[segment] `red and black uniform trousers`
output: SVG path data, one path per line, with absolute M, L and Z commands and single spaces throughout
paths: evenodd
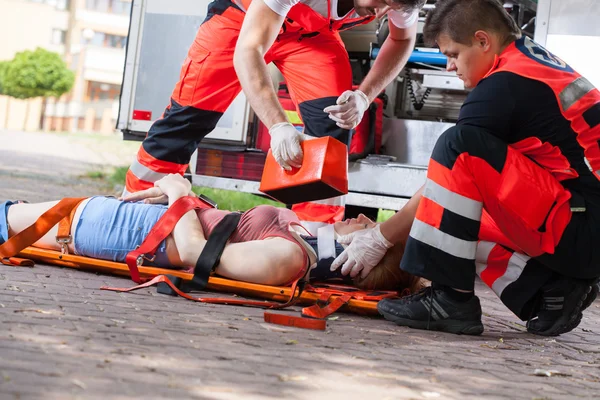
M 533 299 L 544 284 L 556 274 L 583 279 L 594 278 L 600 275 L 600 238 L 597 227 L 600 222 L 600 206 L 587 204 L 584 212 L 572 212 L 571 206 L 583 211 L 582 196 L 569 191 L 548 171 L 500 139 L 480 128 L 466 125 L 449 128 L 437 141 L 430 160 L 425 186 L 401 264 L 403 270 L 456 289 L 473 290 L 476 272 L 494 290 L 508 308 L 524 320 L 529 319 Z
M 237 5 L 228 0 L 218 0 L 210 4 L 207 17 L 200 27 L 181 69 L 179 81 L 172 92 L 170 104 L 161 118 L 153 123 L 126 176 L 126 191 L 133 192 L 152 187 L 154 182 L 169 173 L 183 174 L 187 168 L 191 156 L 202 139 L 214 129 L 223 114 L 241 90 L 233 65 L 233 54 L 245 14 Z M 347 52 L 339 35 L 326 18 L 310 10 L 299 10 L 319 27 L 315 32 L 300 28 L 291 20 L 287 20 L 275 42 L 265 56 L 265 63 L 273 62 L 285 78 L 293 101 L 297 107 L 305 126 L 305 133 L 316 137 L 331 136 L 348 145 L 349 131 L 338 127 L 323 111 L 326 106 L 334 105 L 338 96 L 352 87 L 352 72 Z M 348 25 L 368 22 L 366 18 Z

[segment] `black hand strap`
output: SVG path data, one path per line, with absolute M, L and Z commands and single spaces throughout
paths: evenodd
M 207 286 L 209 277 L 214 268 L 219 264 L 221 255 L 228 240 L 231 235 L 237 227 L 242 214 L 235 212 L 226 215 L 216 226 L 208 239 L 206 244 L 201 254 L 196 263 L 192 284 L 195 289 L 203 289 Z

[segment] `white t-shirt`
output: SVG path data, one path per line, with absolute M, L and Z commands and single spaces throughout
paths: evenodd
M 305 4 L 324 17 L 328 17 L 327 0 L 263 0 L 268 7 L 281 16 L 285 16 L 294 5 L 300 3 Z M 397 10 L 392 10 L 387 13 L 389 21 L 391 21 L 397 28 L 407 28 L 411 26 L 417 21 L 419 13 L 418 9 L 411 12 L 405 12 Z M 338 16 L 337 12 L 338 0 L 331 0 L 330 2 L 331 10 L 330 17 L 335 20 L 343 19 L 346 15 L 342 16 Z M 351 18 L 361 17 L 353 10 L 351 10 L 348 16 Z

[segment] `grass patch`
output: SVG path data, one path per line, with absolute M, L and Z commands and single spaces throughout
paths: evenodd
M 105 179 L 106 177 L 106 173 L 103 171 L 89 171 L 84 175 L 87 177 L 93 179 Z
M 193 191 L 197 194 L 203 194 L 216 202 L 219 209 L 235 211 L 245 211 L 256 206 L 265 204 L 277 207 L 284 207 L 284 204 L 274 201 L 264 197 L 248 193 L 231 191 L 227 190 L 209 188 L 197 187 L 193 187 Z
M 396 212 L 395 210 L 391 210 L 379 209 L 377 218 L 377 222 L 383 222 L 385 221 L 395 214 Z
M 127 166 L 123 166 L 125 167 L 116 167 L 113 171 L 108 178 L 111 184 L 116 185 L 118 184 L 123 185 L 125 184 L 125 178 L 129 167 Z

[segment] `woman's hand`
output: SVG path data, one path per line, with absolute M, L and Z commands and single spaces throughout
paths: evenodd
M 189 195 L 191 192 L 191 183 L 186 179 L 182 176 L 178 174 L 170 174 L 166 176 L 155 182 L 154 186 L 160 188 L 170 201 Z
M 146 204 L 166 204 L 170 201 L 173 201 L 181 197 L 189 195 L 196 196 L 191 190 L 191 185 L 189 181 L 178 174 L 170 174 L 155 182 L 154 187 L 152 188 L 129 194 L 118 199 L 127 202 L 141 201 Z

